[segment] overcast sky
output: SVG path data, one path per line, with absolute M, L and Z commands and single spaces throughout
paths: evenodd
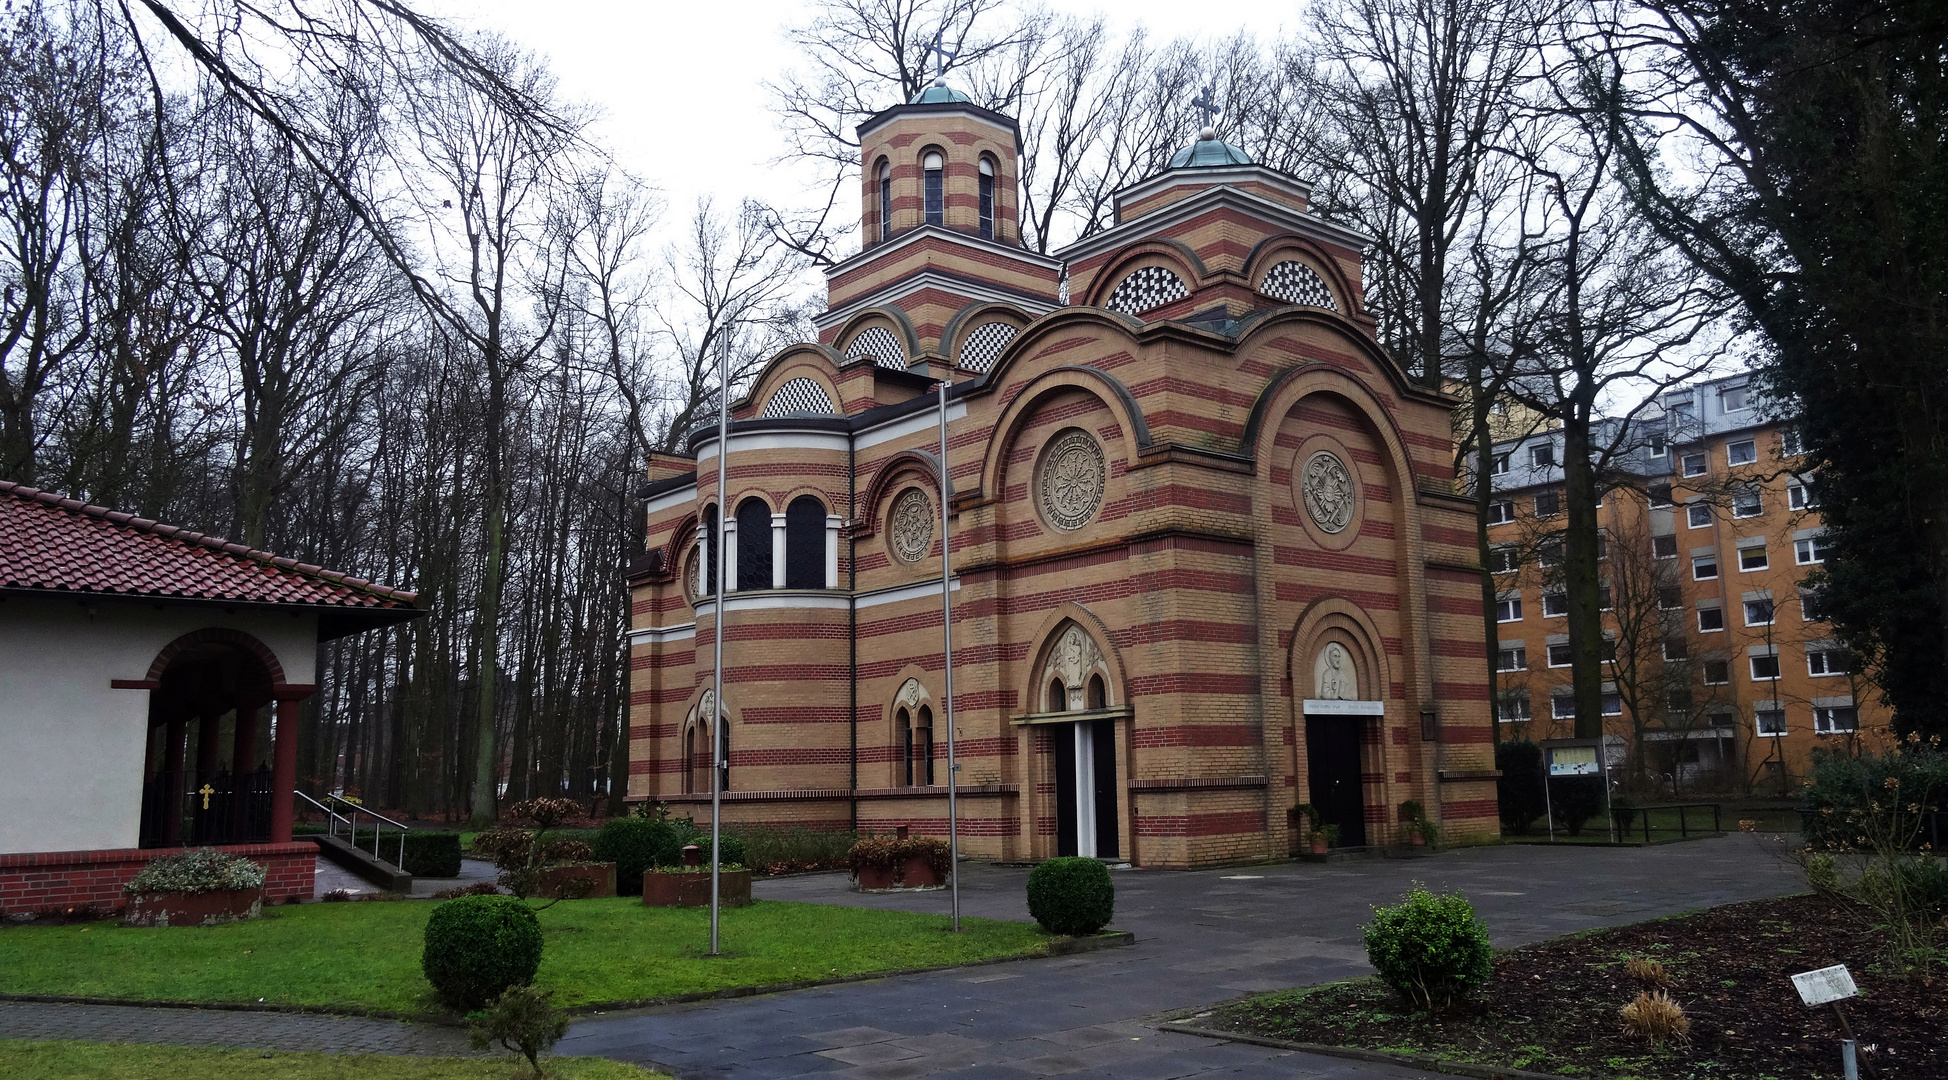
M 426 6 L 463 24 L 496 30 L 548 58 L 566 97 L 596 105 L 604 115 L 596 135 L 628 169 L 662 190 L 668 201 L 664 221 L 680 218 L 699 193 L 713 193 L 726 206 L 752 195 L 777 205 L 796 203 L 805 193 L 806 177 L 770 164 L 779 149 L 778 129 L 762 84 L 797 61 L 782 29 L 809 21 L 809 6 L 787 0 L 697 0 L 632 3 L 615 0 L 435 0 Z M 1155 37 L 1224 37 L 1243 27 L 1268 38 L 1298 20 L 1299 0 L 1247 0 L 1213 9 L 1180 0 L 1122 0 L 1113 6 L 1112 27 L 1123 31 L 1141 22 Z M 1088 0 L 1053 0 L 1046 5 L 1059 12 L 1086 16 L 1110 8 Z

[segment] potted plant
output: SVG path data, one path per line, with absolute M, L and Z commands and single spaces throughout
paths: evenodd
M 1335 824 L 1323 824 L 1311 836 L 1313 855 L 1326 855 L 1329 849 L 1337 845 L 1341 832 L 1340 827 Z
M 944 886 L 952 866 L 952 852 L 946 841 L 935 838 L 913 838 L 899 841 L 897 855 L 900 860 L 898 887 L 909 889 L 938 888 Z
M 848 865 L 859 891 L 879 891 L 896 888 L 904 864 L 900 838 L 868 835 L 858 840 L 848 852 Z
M 548 839 L 548 832 L 580 812 L 580 806 L 570 799 L 539 798 L 520 802 L 509 808 L 510 815 L 528 820 L 534 829 L 506 825 L 480 834 L 472 845 L 476 854 L 487 854 L 501 871 L 499 882 L 518 898 L 539 897 L 560 900 L 615 895 L 615 863 L 594 861 L 593 849 L 586 842 L 573 838 Z
M 675 866 L 649 868 L 643 872 L 643 903 L 647 906 L 705 907 L 710 904 L 711 883 L 710 868 L 702 862 L 699 846 L 692 844 L 682 849 L 682 863 Z M 724 863 L 719 866 L 718 883 L 720 906 L 741 907 L 751 904 L 751 871 L 738 863 Z
M 152 860 L 122 888 L 128 899 L 122 922 L 132 926 L 206 926 L 252 918 L 261 913 L 266 867 L 239 856 L 208 848 L 188 851 Z
M 1416 800 L 1406 800 L 1399 807 L 1400 819 L 1405 828 L 1407 842 L 1410 846 L 1421 847 L 1438 842 L 1438 828 L 1427 818 L 1423 805 Z
M 1326 853 L 1326 842 L 1322 829 L 1322 820 L 1318 809 L 1312 803 L 1301 803 L 1292 808 L 1288 815 L 1290 827 L 1295 837 L 1304 837 L 1307 848 L 1311 854 L 1322 855 Z

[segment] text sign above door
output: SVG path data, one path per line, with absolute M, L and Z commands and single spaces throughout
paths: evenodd
M 1384 716 L 1384 702 L 1375 700 L 1303 699 L 1303 710 L 1306 715 L 1322 716 L 1329 715 L 1368 716 Z

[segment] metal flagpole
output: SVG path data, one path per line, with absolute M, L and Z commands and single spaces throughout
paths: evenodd
M 712 745 L 711 791 L 712 797 L 710 927 L 710 956 L 719 955 L 721 800 L 721 780 L 723 773 L 724 724 L 727 711 L 722 707 L 723 684 L 723 650 L 726 603 L 725 567 L 727 546 L 725 522 L 728 462 L 728 365 L 730 326 L 726 323 L 719 349 L 719 391 L 717 457 L 717 549 L 714 569 L 716 578 L 716 596 L 713 638 L 713 685 L 709 728 Z
M 949 508 L 951 482 L 948 469 L 947 412 L 947 380 L 939 382 L 939 457 L 938 462 L 941 511 L 943 637 L 945 710 L 947 737 L 947 760 L 952 902 L 952 930 L 958 933 L 961 929 L 958 880 L 957 805 L 957 767 L 955 751 L 953 664 L 951 636 L 951 586 Z

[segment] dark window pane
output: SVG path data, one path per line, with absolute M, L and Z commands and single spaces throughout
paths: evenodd
M 770 508 L 761 500 L 753 498 L 741 503 L 737 510 L 737 590 L 772 589 L 772 541 Z
M 788 505 L 786 519 L 786 587 L 794 589 L 817 589 L 826 587 L 825 562 L 825 528 L 826 508 L 815 496 L 802 496 Z

